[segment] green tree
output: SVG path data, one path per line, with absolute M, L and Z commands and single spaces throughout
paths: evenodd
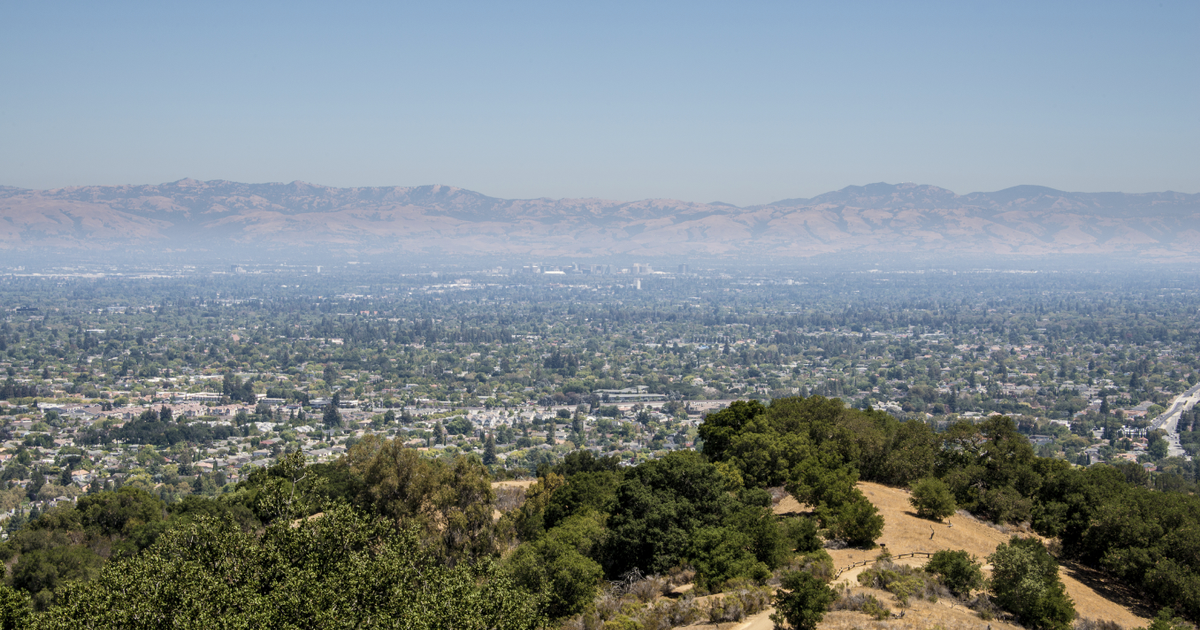
M 1152 621 L 1148 628 L 1139 628 L 1136 630 L 1193 630 L 1194 626 L 1185 620 L 1174 615 L 1174 611 L 1170 608 L 1162 608 Z
M 609 520 L 610 534 L 607 541 L 608 572 L 612 576 L 618 576 L 635 567 L 646 573 L 660 573 L 682 563 L 687 558 L 694 532 L 704 527 L 721 527 L 737 500 L 726 492 L 724 479 L 715 465 L 706 462 L 702 455 L 693 451 L 675 451 L 659 459 L 649 461 L 629 470 L 617 491 L 617 501 Z
M 0 630 L 23 630 L 29 627 L 31 610 L 28 597 L 23 593 L 0 581 Z
M 1160 460 L 1166 457 L 1169 452 L 1169 446 L 1167 442 L 1163 437 L 1161 431 L 1153 431 L 1150 435 L 1147 450 L 1151 457 L 1156 460 Z
M 547 528 L 553 527 L 563 520 L 575 514 L 581 514 L 591 511 L 602 514 L 608 514 L 613 510 L 616 500 L 616 490 L 622 479 L 622 475 L 615 471 L 600 470 L 574 473 L 570 476 L 563 487 L 557 489 L 550 497 L 545 509 L 545 523 Z
M 545 536 L 536 541 L 523 543 L 507 561 L 507 566 L 516 583 L 531 592 L 542 594 L 546 612 L 551 618 L 562 618 L 581 612 L 593 599 L 603 576 L 602 567 L 588 556 L 594 552 L 605 532 L 600 516 L 592 514 L 573 517 L 546 532 Z
M 495 436 L 493 434 L 489 433 L 486 437 L 482 460 L 483 464 L 488 466 L 495 465 L 498 461 Z
M 777 627 L 785 624 L 796 630 L 813 630 L 821 620 L 836 596 L 833 590 L 821 580 L 806 572 L 796 571 L 785 574 L 781 581 L 782 590 L 777 591 L 774 604 L 777 611 L 770 617 Z
M 765 408 L 759 401 L 734 401 L 728 407 L 706 417 L 704 422 L 699 428 L 699 438 L 703 441 L 702 452 L 713 461 L 720 461 L 726 459 L 734 436 L 738 435 L 751 420 L 765 412 Z
M 845 502 L 836 509 L 830 527 L 830 535 L 835 539 L 843 540 L 852 546 L 867 547 L 872 546 L 877 538 L 881 535 L 885 520 L 872 503 L 856 489 L 858 496 L 852 500 Z
M 1014 537 L 1007 543 L 1001 543 L 988 558 L 993 567 L 990 585 L 997 604 L 1002 608 L 1016 615 L 1022 624 L 1033 628 L 1051 630 L 1067 630 L 1077 614 L 1058 574 L 1058 564 L 1038 539 Z
M 910 504 L 916 509 L 916 513 L 920 517 L 939 521 L 955 513 L 956 505 L 953 494 L 945 482 L 935 477 L 927 477 L 913 484 L 911 491 Z
M 322 424 L 327 428 L 341 427 L 343 420 L 337 405 L 331 402 L 325 408 L 322 415 Z
M 938 575 L 949 590 L 957 597 L 967 597 L 971 591 L 982 588 L 984 584 L 984 578 L 981 565 L 973 556 L 964 550 L 941 550 L 936 552 L 924 568 L 928 572 Z
M 698 530 L 692 538 L 692 549 L 689 554 L 691 562 L 697 571 L 695 584 L 711 591 L 720 591 L 728 580 L 739 578 L 748 578 L 759 582 L 770 576 L 770 569 L 767 564 L 759 560 L 754 553 L 754 542 L 750 536 L 743 532 L 732 528 L 722 527 L 711 527 Z

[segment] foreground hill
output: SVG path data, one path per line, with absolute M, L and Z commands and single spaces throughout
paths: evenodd
M 335 188 L 303 183 L 255 184 L 187 179 L 160 185 L 74 187 L 40 191 L 0 186 L 0 250 L 59 249 L 71 250 L 217 251 L 229 248 L 295 252 L 340 250 L 355 253 L 528 255 L 541 257 L 626 255 L 795 258 L 842 252 L 1047 255 L 1052 254 L 1126 254 L 1181 261 L 1200 255 L 1200 194 L 1164 193 L 1070 193 L 1037 186 L 1021 186 L 996 192 L 959 195 L 938 187 L 914 184 L 853 186 L 809 199 L 793 199 L 744 208 L 718 203 L 705 204 L 662 199 L 625 202 L 595 199 L 500 199 L 448 186 Z
M 983 561 L 1000 543 L 1007 542 L 1011 535 L 961 513 L 941 524 L 916 517 L 908 501 L 910 495 L 907 491 L 869 482 L 860 482 L 859 487 L 879 510 L 885 521 L 883 533 L 878 542 L 896 556 L 913 552 L 934 552 L 944 549 L 968 551 Z M 1060 575 L 1080 617 L 1112 621 L 1127 629 L 1149 626 L 1150 620 L 1100 595 L 1090 586 L 1081 582 L 1073 571 L 1062 568 Z M 900 628 L 930 628 L 940 625 L 944 628 L 978 628 L 987 627 L 972 610 L 944 601 L 936 602 L 914 601 L 903 619 L 879 623 L 877 627 Z M 836 611 L 828 614 L 818 628 L 825 630 L 838 630 L 863 626 L 869 618 L 858 612 Z M 879 554 L 879 550 L 842 549 L 830 551 L 835 567 L 841 569 L 862 561 L 872 560 Z M 859 587 L 856 578 L 863 568 L 854 568 L 843 572 L 836 581 Z M 775 508 L 777 512 L 787 512 L 801 508 L 789 496 Z M 921 566 L 925 563 L 924 557 L 898 559 L 899 563 Z M 894 604 L 894 598 L 883 591 L 871 591 L 883 601 Z M 992 621 L 991 626 L 996 629 L 1020 627 Z M 772 627 L 766 620 L 763 628 Z

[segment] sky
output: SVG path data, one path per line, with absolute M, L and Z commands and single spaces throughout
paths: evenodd
M 157 2 L 13 2 L 0 9 L 0 185 L 40 189 L 79 185 L 156 184 L 189 177 L 259 183 L 301 181 L 332 186 L 409 186 L 443 183 L 503 198 L 561 197 L 660 198 L 753 205 L 876 182 L 933 184 L 962 194 L 1032 183 L 1070 191 L 1200 192 L 1200 1 L 1148 2 L 703 2 L 526 2 Z

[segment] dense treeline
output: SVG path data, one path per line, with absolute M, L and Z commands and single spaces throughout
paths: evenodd
M 102 427 L 93 427 L 81 432 L 75 441 L 82 445 L 94 445 L 109 444 L 117 440 L 135 444 L 151 444 L 156 446 L 165 447 L 183 442 L 190 443 L 207 443 L 237 435 L 246 435 L 246 428 L 221 425 L 214 426 L 202 423 L 187 423 L 175 422 L 167 415 L 148 409 L 136 419 L 128 422 L 118 428 L 106 429 Z

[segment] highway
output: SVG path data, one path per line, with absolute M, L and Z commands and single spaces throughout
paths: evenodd
M 1175 398 L 1166 412 L 1158 416 L 1151 421 L 1151 429 L 1164 429 L 1167 433 L 1166 438 L 1168 442 L 1168 452 L 1170 456 L 1187 456 L 1179 442 L 1178 427 L 1178 421 L 1182 412 L 1193 407 L 1200 401 L 1200 384 L 1197 384 Z

